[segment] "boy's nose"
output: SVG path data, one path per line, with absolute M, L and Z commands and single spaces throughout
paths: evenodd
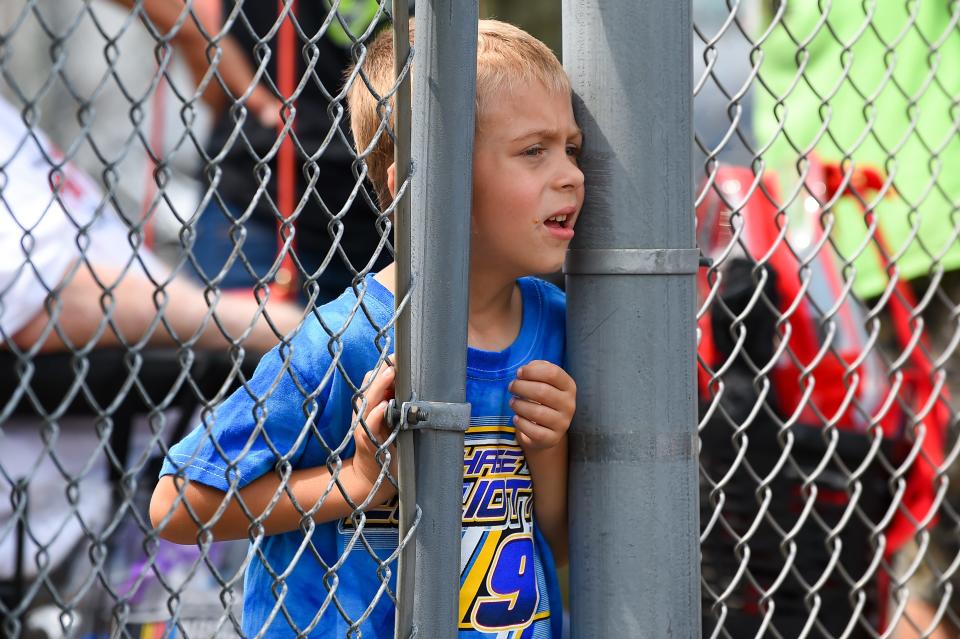
M 560 177 L 560 182 L 561 188 L 574 190 L 582 188 L 584 184 L 584 175 L 581 169 L 573 162 L 567 161 L 564 168 L 561 172 Z

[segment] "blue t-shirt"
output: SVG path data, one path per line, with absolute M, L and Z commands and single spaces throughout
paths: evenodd
M 520 333 L 512 345 L 499 353 L 468 348 L 466 398 L 471 404 L 470 428 L 465 435 L 459 627 L 462 639 L 560 639 L 562 607 L 552 553 L 534 521 L 531 477 L 513 427 L 507 387 L 521 366 L 537 358 L 563 364 L 565 332 L 565 297 L 557 288 L 534 277 L 517 280 L 524 301 Z M 393 294 L 368 275 L 359 298 L 350 288 L 307 320 L 288 347 L 279 346 L 264 355 L 251 379 L 169 452 L 160 475 L 177 473 L 225 492 L 232 485 L 241 488 L 288 460 L 292 469 L 324 466 L 338 453 L 343 460 L 355 454 L 350 428 L 353 393 L 384 350 L 392 351 Z M 365 638 L 393 638 L 396 562 L 385 563 L 397 547 L 395 504 L 368 511 L 361 539 L 350 519 L 316 525 L 309 536 L 298 530 L 263 538 L 248 565 L 244 585 L 243 630 L 250 637 L 269 624 L 268 637 L 289 637 L 301 632 L 313 637 L 345 637 L 351 621 L 366 616 L 359 628 Z

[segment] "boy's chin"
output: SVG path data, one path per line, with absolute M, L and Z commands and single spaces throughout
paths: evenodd
M 533 276 L 556 274 L 561 272 L 563 265 L 566 251 L 555 254 L 545 255 L 535 255 L 515 256 L 515 259 L 510 260 L 511 265 L 508 269 L 508 272 L 512 271 L 514 278 Z M 502 265 L 507 266 L 502 261 Z
M 529 275 L 553 275 L 561 273 L 563 265 L 563 259 L 558 260 L 548 260 L 541 263 L 530 269 Z

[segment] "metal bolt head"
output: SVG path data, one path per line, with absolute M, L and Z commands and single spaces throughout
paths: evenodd
M 399 424 L 401 415 L 401 409 L 397 404 L 395 399 L 390 399 L 386 411 L 386 418 L 391 427 L 395 428 Z

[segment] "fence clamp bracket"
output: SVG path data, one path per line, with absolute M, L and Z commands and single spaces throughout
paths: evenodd
M 388 423 L 395 428 L 399 425 L 400 430 L 433 430 L 457 432 L 466 432 L 469 426 L 469 420 L 471 407 L 470 403 L 453 403 L 418 401 L 414 400 L 398 404 L 396 399 L 391 399 L 388 403 L 386 414 Z

